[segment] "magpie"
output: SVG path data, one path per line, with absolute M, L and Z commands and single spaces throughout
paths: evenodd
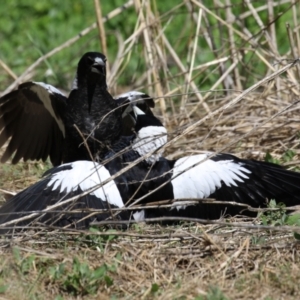
M 172 173 L 170 181 L 171 191 L 165 199 L 200 199 L 211 198 L 220 201 L 230 201 L 251 206 L 256 208 L 261 207 L 266 207 L 268 202 L 273 199 L 288 206 L 300 205 L 300 173 L 287 170 L 280 166 L 275 164 L 260 161 L 240 159 L 230 154 L 223 153 L 217 154 L 206 152 L 208 153 L 182 157 L 176 160 L 167 160 Z M 164 209 L 157 211 L 152 211 L 148 217 L 153 216 L 177 216 L 210 219 L 217 219 L 226 214 L 232 216 L 236 215 L 255 216 L 255 214 L 248 211 L 243 207 L 217 203 L 219 204 L 200 203 L 194 206 L 185 206 L 175 201 L 173 209 Z
M 55 212 L 48 212 L 39 219 L 44 223 L 59 226 L 72 225 L 78 228 L 88 228 L 93 220 L 100 221 L 113 215 L 111 209 L 124 207 L 134 202 L 142 205 L 161 200 L 172 200 L 173 204 L 171 209 L 161 208 L 141 210 L 132 215 L 123 211 L 115 217 L 124 220 L 132 218 L 136 220 L 152 217 L 173 216 L 213 219 L 217 219 L 224 213 L 231 215 L 241 214 L 246 215 L 252 215 L 238 206 L 216 204 L 200 203 L 193 206 L 186 206 L 177 200 L 184 199 L 213 198 L 220 201 L 232 201 L 257 207 L 264 207 L 271 198 L 288 206 L 296 205 L 300 203 L 299 173 L 286 170 L 282 167 L 271 163 L 240 159 L 232 155 L 223 153 L 219 154 L 208 153 L 182 157 L 175 160 L 169 160 L 163 157 L 161 149 L 167 141 L 167 133 L 165 128 L 159 120 L 152 115 L 146 115 L 135 106 L 133 110 L 136 117 L 135 132 L 134 136 L 122 136 L 112 145 L 112 149 L 104 157 L 108 162 L 102 165 L 98 163 L 89 161 L 79 161 L 57 167 L 48 171 L 43 179 L 27 189 L 8 200 L 0 209 L 0 224 L 16 219 L 20 213 L 27 216 L 31 210 L 54 209 L 51 205 L 57 205 L 64 200 L 70 200 L 61 207 L 65 213 L 61 215 Z M 91 217 L 83 209 L 98 209 L 105 209 L 104 214 L 97 214 Z M 76 209 L 77 213 L 67 214 L 72 208 Z M 28 224 L 26 220 L 19 223 L 23 225 Z M 79 199 L 72 199 L 75 194 Z M 107 180 L 116 175 L 112 181 Z
M 98 163 L 90 161 L 75 161 L 77 162 L 67 163 L 51 169 L 46 172 L 41 180 L 9 199 L 0 209 L 0 224 L 2 224 L 20 218 L 26 218 L 18 223 L 18 226 L 26 226 L 33 220 L 44 225 L 63 226 L 70 226 L 78 228 L 88 228 L 91 222 L 96 220 L 100 221 L 113 215 L 112 209 L 124 207 L 123 199 L 115 181 L 110 179 L 111 175 L 108 169 L 104 166 Z M 115 217 L 119 219 L 129 219 L 129 215 L 123 213 Z M 90 209 L 100 209 L 104 212 L 91 215 Z M 5 233 L 9 227 L 9 223 L 6 228 L 1 229 L 0 225 L 0 232 Z M 48 208 L 44 214 L 39 214 L 36 212 Z M 67 213 L 72 210 L 76 210 L 75 213 L 69 214 Z M 119 182 L 127 179 L 121 176 Z
M 94 158 L 101 158 L 113 141 L 118 140 L 122 131 L 121 114 L 124 119 L 129 112 L 125 112 L 126 102 L 141 101 L 136 103 L 151 114 L 150 107 L 154 107 L 154 100 L 143 93 L 134 91 L 121 95 L 115 99 L 107 92 L 106 77 L 106 58 L 103 54 L 95 52 L 88 52 L 82 56 L 78 64 L 76 76 L 73 82 L 72 89 L 68 97 L 51 85 L 40 82 L 27 82 L 20 85 L 18 89 L 0 98 L 0 148 L 8 141 L 8 145 L 0 161 L 6 162 L 13 154 L 12 163 L 17 163 L 20 159 L 27 160 L 46 160 L 49 155 L 53 166 L 78 160 L 90 160 Z M 83 137 L 87 140 L 86 144 L 83 143 Z M 129 125 L 130 131 L 134 123 Z
M 82 160 L 63 164 L 47 171 L 41 180 L 9 199 L 0 209 L 0 225 L 23 217 L 26 217 L 17 223 L 21 226 L 28 225 L 33 219 L 45 225 L 64 226 L 70 226 L 78 228 L 88 228 L 92 222 L 114 217 L 114 208 L 123 208 L 135 196 L 136 186 L 140 179 L 148 170 L 143 163 L 129 168 L 121 174 L 117 174 L 130 163 L 142 157 L 145 145 L 141 143 L 147 131 L 154 126 L 158 126 L 163 134 L 167 131 L 155 117 L 145 114 L 135 106 L 132 107 L 136 117 L 135 132 L 132 136 L 122 136 L 112 145 L 112 149 L 104 156 L 104 163 Z M 131 215 L 127 210 L 116 215 L 117 219 L 126 220 L 132 219 L 137 220 L 143 218 L 143 212 L 136 212 Z M 157 145 L 166 143 L 164 136 L 159 136 L 152 133 L 151 135 L 155 137 L 154 141 Z M 147 193 L 155 181 L 155 179 L 144 185 L 142 194 Z M 89 209 L 103 209 L 102 213 L 90 215 Z M 34 212 L 46 209 L 48 211 L 41 215 Z M 1 229 L 1 225 L 0 232 L 5 233 L 8 227 Z M 136 111 L 142 112 L 137 116 Z M 154 158 L 159 158 L 157 153 Z M 147 142 L 153 143 L 147 138 Z M 116 178 L 111 179 L 114 174 Z
M 151 109 L 155 107 L 155 103 L 153 98 L 147 94 L 141 92 L 135 91 L 131 91 L 122 94 L 116 97 L 115 98 L 119 106 L 123 107 L 122 120 L 122 135 L 132 135 L 132 130 L 135 126 L 136 118 L 134 114 L 133 107 L 137 107 L 143 111 L 147 115 L 154 115 Z
M 129 107 L 126 107 L 127 111 L 131 112 L 134 106 L 136 106 L 146 114 L 154 115 L 151 109 L 155 107 L 155 103 L 153 97 L 152 97 L 145 93 L 137 91 L 129 91 L 119 95 L 114 99 L 120 104 L 122 104 L 127 102 L 131 103 Z
M 221 201 L 231 201 L 255 207 L 266 207 L 269 200 L 274 199 L 278 202 L 282 202 L 287 206 L 300 205 L 300 173 L 287 170 L 279 165 L 261 161 L 241 159 L 226 153 L 215 154 L 211 152 L 206 152 L 202 154 L 187 156 L 174 160 L 169 160 L 162 156 L 162 151 L 158 152 L 167 141 L 167 133 L 161 122 L 157 118 L 156 125 L 153 120 L 156 116 L 147 116 L 142 111 L 135 109 L 140 116 L 137 120 L 136 128 L 138 128 L 137 135 L 133 143 L 132 147 L 139 156 L 143 156 L 150 152 L 154 152 L 141 163 L 138 168 L 132 168 L 130 178 L 137 178 L 134 188 L 136 192 L 135 200 L 142 199 L 139 203 L 147 203 L 162 200 L 175 200 L 173 209 L 154 209 L 145 211 L 145 217 L 172 216 L 192 217 L 197 218 L 216 219 L 225 213 L 232 215 L 242 214 L 253 216 L 251 212 L 243 212 L 244 207 L 219 204 L 200 203 L 194 206 L 185 206 L 175 199 L 199 199 L 211 198 Z M 143 127 L 139 129 L 139 120 L 148 119 L 157 126 L 146 126 L 144 121 Z M 152 194 L 147 195 L 147 189 Z M 137 188 L 140 187 L 141 193 Z

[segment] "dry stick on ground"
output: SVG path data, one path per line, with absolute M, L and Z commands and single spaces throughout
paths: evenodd
M 257 233 L 257 231 L 261 230 L 266 231 L 264 230 L 270 231 L 274 233 L 279 232 L 299 233 L 299 227 L 295 226 L 291 226 L 285 225 L 281 226 L 253 224 L 248 221 L 239 220 L 239 222 L 234 221 L 229 223 L 221 220 L 211 220 L 195 218 L 179 217 L 160 217 L 158 218 L 149 218 L 145 220 L 148 222 L 154 222 L 158 223 L 164 221 L 188 222 L 189 224 L 192 222 L 197 224 L 208 225 L 217 225 L 225 228 L 246 229 L 248 230 L 248 234 L 253 234 L 253 231 Z M 148 233 L 146 234 L 125 232 L 121 231 L 122 232 L 89 232 L 89 234 L 97 236 L 111 236 L 109 235 L 123 236 L 138 237 L 151 239 L 156 238 L 162 239 L 163 238 L 174 240 L 175 239 L 191 239 L 195 238 L 188 233 L 186 234 L 177 233 L 157 234 L 153 235 Z M 77 234 L 80 233 L 86 233 L 86 230 L 83 230 L 71 228 L 65 228 L 54 226 L 48 226 L 46 227 L 37 225 L 33 227 L 29 226 L 17 226 L 12 228 L 19 229 L 59 229 L 60 232 L 65 232 Z M 118 220 L 112 221 L 108 220 L 110 221 L 93 222 L 93 226 L 113 225 L 113 224 L 117 225 L 137 223 L 144 223 L 144 221 L 124 221 Z M 172 230 L 172 228 L 168 228 L 168 230 Z M 46 233 L 51 235 L 51 232 Z M 201 234 L 205 235 L 202 231 Z
M 204 101 L 209 98 L 209 97 L 212 93 L 217 87 L 221 82 L 225 80 L 226 76 L 228 76 L 229 73 L 235 69 L 238 63 L 238 59 L 237 61 L 236 59 L 234 63 L 230 65 L 230 67 L 226 69 L 226 70 L 222 75 L 213 85 L 207 93 L 203 96 L 202 101 Z M 190 111 L 188 115 L 189 117 L 199 109 L 200 103 L 196 103 L 198 104 Z
M 286 225 L 280 226 L 264 225 L 246 224 L 235 222 L 229 223 L 225 221 L 213 220 L 185 217 L 159 217 L 157 218 L 148 218 L 144 220 L 134 221 L 119 221 L 121 220 L 113 221 L 109 221 L 93 222 L 93 226 L 102 226 L 106 224 L 120 224 L 137 223 L 152 222 L 175 221 L 180 221 L 193 222 L 203 224 L 212 225 L 210 224 L 220 225 L 228 227 L 234 227 L 248 229 L 259 230 L 259 229 L 282 232 L 286 232 L 287 231 L 293 233 L 295 232 L 300 234 L 300 228 L 296 226 L 290 226 Z
M 264 78 L 249 88 L 247 89 L 238 96 L 232 100 L 230 102 L 210 113 L 206 116 L 200 120 L 196 122 L 183 131 L 181 135 L 174 138 L 166 144 L 163 148 L 165 148 L 175 142 L 184 135 L 188 134 L 188 133 L 201 124 L 207 120 L 221 113 L 222 113 L 222 111 L 227 109 L 236 104 L 243 99 L 246 95 L 255 90 L 263 84 L 275 79 L 276 77 L 290 69 L 292 67 L 299 63 L 300 61 L 299 59 L 293 61 L 293 62 L 288 64 L 284 67 Z
M 185 74 L 185 78 L 187 78 L 188 71 L 186 69 L 179 58 L 176 52 L 171 45 L 167 38 L 164 34 L 162 34 L 162 38 L 165 45 L 170 54 L 181 71 Z M 191 87 L 199 101 L 198 104 L 203 106 L 207 113 L 210 113 L 210 109 L 208 105 L 204 102 L 197 86 L 194 81 L 191 81 Z
M 297 51 L 300 56 L 300 38 L 299 31 L 295 29 L 298 28 L 299 28 L 299 23 L 297 13 L 297 8 L 295 5 L 292 7 L 293 17 L 294 28 L 293 33 L 294 33 L 296 37 L 296 41 Z
M 299 57 L 299 52 L 297 55 L 296 48 L 296 47 L 292 31 L 291 32 L 290 24 L 288 23 L 286 23 L 286 27 L 289 40 L 290 46 L 291 51 L 294 59 L 300 58 Z M 298 80 L 300 79 L 300 66 L 298 65 L 297 64 Z
M 110 73 L 109 71 L 109 76 L 107 76 L 107 83 L 108 87 L 113 86 L 115 85 L 117 78 L 117 73 L 121 65 L 124 58 L 123 59 L 123 55 L 125 47 L 124 42 L 121 35 L 117 32 L 116 31 L 116 36 L 118 43 L 118 51 L 116 57 L 116 58 L 111 66 Z
M 200 199 L 196 199 L 179 199 L 163 200 L 140 205 L 135 205 L 126 207 L 116 208 L 110 208 L 111 212 L 118 212 L 133 211 L 146 210 L 156 208 L 173 208 L 179 205 L 182 206 L 191 206 L 196 205 L 200 203 L 215 205 L 223 204 L 224 205 L 237 206 L 246 210 L 253 212 L 260 213 L 264 213 L 272 211 L 280 211 L 284 209 L 284 211 L 296 211 L 300 209 L 300 205 L 291 206 L 282 208 L 274 207 L 275 208 L 270 207 L 260 208 L 253 207 L 247 204 L 230 201 L 217 200 L 209 198 Z M 79 208 L 81 209 L 72 209 L 66 213 L 71 215 L 80 212 L 88 212 L 91 214 L 87 217 L 90 217 L 96 214 L 102 214 L 107 213 L 107 209 Z M 41 215 L 45 214 L 45 210 L 40 210 L 36 211 L 26 211 L 26 213 Z M 66 211 L 51 209 L 51 213 L 61 213 Z M 65 204 L 67 202 L 60 202 L 56 208 Z M 1 216 L 9 215 L 11 213 L 0 213 Z M 24 212 L 17 212 L 14 214 L 19 215 L 24 214 Z M 18 221 L 22 219 L 18 219 Z

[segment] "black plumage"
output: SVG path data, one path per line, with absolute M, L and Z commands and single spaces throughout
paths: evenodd
M 144 129 L 138 117 L 136 124 L 135 134 L 128 136 L 122 136 L 112 145 L 112 149 L 103 157 L 106 161 L 104 165 L 91 161 L 85 161 L 81 160 L 61 165 L 53 168 L 46 172 L 41 180 L 8 200 L 0 209 L 0 225 L 11 221 L 19 226 L 24 226 L 29 224 L 33 220 L 38 221 L 45 225 L 64 226 L 70 226 L 78 228 L 88 228 L 93 221 L 100 221 L 113 216 L 111 209 L 124 207 L 131 199 L 135 197 L 136 183 L 140 180 L 140 176 L 147 170 L 142 162 L 110 181 L 110 177 L 116 174 L 133 161 L 140 158 L 137 151 L 139 146 L 135 144 L 135 149 L 132 148 L 138 134 Z M 131 214 L 128 212 L 117 213 L 116 218 L 124 220 L 129 220 L 129 218 L 139 219 L 141 215 Z M 153 186 L 156 181 L 150 181 L 143 186 L 141 193 L 148 192 L 149 186 Z M 90 215 L 89 209 L 100 209 L 105 210 L 101 213 Z M 0 232 L 5 233 L 9 227 L 9 223 Z M 16 223 L 15 219 L 26 216 L 26 218 Z M 37 213 L 47 208 L 47 212 L 40 214 Z M 69 212 L 75 209 L 76 213 Z M 37 214 L 30 214 L 35 211 Z M 138 109 L 134 106 L 134 110 Z
M 119 208 L 124 206 L 120 193 L 114 181 L 109 179 L 111 175 L 106 167 L 95 162 L 87 161 L 77 161 L 75 162 L 61 165 L 53 168 L 46 172 L 41 180 L 9 199 L 0 209 L 0 224 L 3 224 L 11 221 L 18 226 L 24 226 L 29 225 L 32 221 L 41 223 L 42 225 L 63 226 L 68 226 L 79 228 L 88 228 L 93 221 L 99 221 L 113 216 L 110 209 Z M 124 212 L 118 215 L 114 218 L 121 219 L 129 219 L 128 212 Z M 6 233 L 10 226 L 10 222 L 1 230 L 0 226 L 0 233 Z M 97 209 L 103 211 L 92 214 L 90 209 Z M 126 178 L 121 175 L 117 180 L 126 182 Z M 14 219 L 23 218 L 19 222 L 15 222 Z M 44 213 L 40 212 L 46 209 Z
M 113 142 L 119 138 L 121 134 L 122 126 L 121 110 L 119 109 L 117 104 L 107 90 L 106 79 L 105 57 L 96 53 L 90 53 L 82 58 L 78 64 L 77 81 L 77 87 L 72 90 L 67 101 L 67 108 L 64 118 L 64 122 L 66 130 L 66 136 L 64 146 L 63 162 L 69 162 L 78 160 L 101 159 L 108 150 Z M 82 138 L 78 131 L 74 126 L 75 123 L 87 142 L 88 147 L 93 157 L 90 157 Z
M 12 198 L 0 209 L 0 214 L 4 212 L 27 212 L 34 207 L 38 209 L 44 209 L 50 205 L 58 203 L 61 198 L 69 198 L 75 194 L 78 195 L 83 191 L 87 193 L 76 202 L 72 202 L 72 207 L 79 208 L 106 208 L 105 214 L 87 218 L 85 222 L 78 223 L 80 227 L 87 228 L 94 219 L 99 221 L 111 216 L 108 207 L 118 208 L 126 206 L 138 201 L 141 205 L 161 200 L 172 200 L 173 208 L 159 208 L 143 211 L 139 214 L 130 214 L 124 213 L 117 215 L 121 220 L 128 220 L 131 216 L 136 220 L 151 217 L 175 216 L 211 219 L 219 218 L 222 214 L 234 215 L 238 214 L 252 215 L 242 207 L 225 204 L 214 204 L 200 203 L 189 207 L 176 200 L 185 199 L 194 199 L 213 198 L 220 201 L 232 201 L 256 207 L 265 207 L 270 199 L 274 199 L 288 206 L 298 205 L 300 201 L 300 173 L 289 171 L 280 166 L 274 164 L 252 160 L 241 159 L 229 154 L 216 154 L 209 152 L 202 154 L 188 156 L 173 160 L 168 160 L 162 156 L 162 148 L 167 140 L 167 132 L 161 122 L 152 115 L 146 115 L 136 107 L 133 107 L 135 119 L 135 133 L 130 136 L 122 136 L 112 144 L 111 149 L 103 158 L 108 161 L 103 165 L 87 161 L 71 163 L 73 173 L 63 174 L 64 168 L 70 169 L 70 165 L 63 165 L 49 172 L 50 176 L 58 176 L 57 183 L 48 177 Z M 96 194 L 89 190 L 112 176 L 119 174 L 112 182 L 113 190 L 106 185 L 104 194 Z M 60 226 L 77 221 L 86 216 L 86 212 L 81 211 L 71 218 L 63 218 L 55 224 Z M 92 176 L 91 168 L 96 166 L 103 174 L 99 177 Z M 59 215 L 47 214 L 45 222 Z M 119 172 L 131 164 L 135 164 L 120 175 Z M 0 225 L 9 219 L 0 217 Z M 79 176 L 81 180 L 73 180 L 74 176 Z M 70 211 L 69 205 L 64 207 L 65 211 Z M 82 176 L 87 179 L 82 186 Z M 100 193 L 103 187 L 96 190 Z M 11 221 L 17 216 L 13 214 Z
M 287 170 L 279 165 L 260 161 L 240 159 L 232 155 L 223 153 L 215 154 L 208 152 L 201 154 L 188 156 L 173 160 L 169 160 L 163 157 L 160 150 L 167 140 L 167 133 L 161 122 L 153 116 L 146 115 L 135 107 L 137 118 L 135 127 L 136 135 L 132 141 L 132 150 L 122 155 L 123 163 L 127 164 L 153 151 L 151 155 L 126 172 L 130 197 L 135 201 L 141 198 L 140 203 L 147 203 L 162 200 L 191 199 L 200 199 L 211 198 L 220 201 L 230 201 L 248 205 L 254 207 L 266 207 L 269 200 L 273 199 L 288 206 L 300 205 L 300 173 Z M 186 207 L 175 202 L 173 209 L 154 209 L 145 211 L 145 217 L 162 216 L 176 216 L 213 219 L 218 218 L 225 213 L 229 215 L 254 215 L 243 207 L 229 205 L 200 203 L 196 205 Z
M 3 163 L 15 153 L 12 162 L 16 163 L 22 158 L 26 160 L 45 159 L 49 156 L 54 166 L 64 163 L 82 159 L 100 158 L 109 149 L 111 142 L 118 139 L 122 131 L 121 109 L 117 109 L 118 104 L 108 92 L 106 82 L 106 59 L 103 54 L 95 52 L 88 52 L 79 60 L 76 76 L 69 97 L 66 96 L 53 86 L 39 82 L 28 82 L 20 85 L 18 89 L 0 98 L 0 148 L 9 139 L 8 146 L 1 159 Z M 84 136 L 89 152 L 83 141 Z
M 176 160 L 168 161 L 172 174 L 171 179 L 172 193 L 168 194 L 168 199 L 202 199 L 209 198 L 221 201 L 229 201 L 247 205 L 255 208 L 262 207 L 266 207 L 268 203 L 271 199 L 275 199 L 277 203 L 282 203 L 288 206 L 300 205 L 300 173 L 287 170 L 279 165 L 260 161 L 240 159 L 232 155 L 223 153 L 210 157 L 213 153 L 208 153 L 200 155 L 196 155 Z M 178 217 L 187 217 L 209 219 L 217 219 L 224 215 L 231 216 L 238 215 L 251 216 L 255 216 L 254 212 L 249 211 L 246 207 L 227 204 L 212 204 L 199 202 L 199 204 L 190 206 L 185 206 L 179 202 L 173 202 L 173 209 L 163 209 L 153 210 L 146 212 L 146 217 L 159 217 L 163 216 Z M 163 158 L 161 160 L 165 161 L 167 159 Z
M 5 162 L 15 152 L 12 162 L 17 163 L 22 157 L 24 160 L 31 159 L 39 159 L 46 160 L 49 155 L 51 160 L 54 165 L 59 164 L 62 159 L 62 147 L 65 135 L 65 130 L 62 118 L 66 110 L 66 98 L 60 91 L 53 87 L 43 83 L 27 82 L 20 85 L 18 89 L 4 96 L 0 100 L 0 146 L 1 148 L 8 139 L 11 138 L 0 162 Z
M 144 93 L 136 91 L 131 91 L 122 94 L 114 98 L 122 109 L 123 113 L 122 114 L 123 121 L 122 130 L 122 135 L 132 135 L 132 129 L 134 128 L 136 120 L 134 116 L 133 107 L 137 107 L 141 110 L 147 115 L 153 116 L 153 112 L 152 112 L 151 108 L 154 108 L 155 104 L 154 99 L 150 96 Z

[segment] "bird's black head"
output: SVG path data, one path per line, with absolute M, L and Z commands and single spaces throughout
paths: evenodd
M 146 114 L 140 109 L 136 106 L 133 106 L 133 113 L 135 121 L 135 131 L 137 132 L 141 130 L 142 128 L 151 127 L 156 127 L 161 128 L 162 131 L 166 130 L 160 120 L 156 118 L 153 114 Z
M 102 53 L 96 52 L 88 52 L 83 55 L 78 64 L 77 72 L 75 80 L 74 80 L 72 89 L 87 89 L 89 110 L 90 111 L 93 96 L 96 86 L 107 89 L 106 78 L 106 57 Z
M 78 77 L 82 76 L 80 75 L 91 77 L 89 76 L 94 77 L 100 79 L 106 79 L 106 58 L 102 53 L 96 52 L 88 52 L 83 55 L 78 64 Z

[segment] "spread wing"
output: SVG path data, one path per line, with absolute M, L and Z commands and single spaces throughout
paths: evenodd
M 190 199 L 205 198 L 212 198 L 221 201 L 230 201 L 248 205 L 255 207 L 265 207 L 268 200 L 275 199 L 277 203 L 281 202 L 288 206 L 298 205 L 300 202 L 300 173 L 287 170 L 277 165 L 261 161 L 247 160 L 240 159 L 232 155 L 226 154 L 219 154 L 208 159 L 209 153 L 180 158 L 175 162 L 172 179 L 172 183 L 174 199 L 186 198 Z M 227 204 L 208 204 L 202 203 L 198 205 L 188 207 L 182 206 L 178 203 L 175 208 L 171 210 L 162 212 L 164 215 L 173 216 L 180 216 L 212 219 L 219 218 L 225 212 L 230 215 L 243 214 L 250 215 L 244 207 L 225 205 Z
M 79 228 L 88 228 L 90 223 L 95 220 L 100 221 L 105 219 L 111 215 L 110 208 L 120 208 L 124 206 L 123 201 L 114 180 L 108 181 L 111 176 L 109 171 L 103 166 L 93 162 L 87 161 L 78 161 L 73 163 L 65 164 L 59 166 L 51 169 L 46 172 L 43 178 L 31 186 L 9 199 L 0 209 L 0 225 L 14 220 L 7 226 L 12 226 L 17 223 L 19 227 L 29 225 L 31 221 L 35 219 L 45 224 L 51 224 L 57 226 L 63 226 L 72 224 Z M 90 215 L 89 209 L 103 209 L 103 213 Z M 5 233 L 8 228 L 0 227 L 0 234 Z M 17 221 L 16 219 L 23 217 L 27 218 Z M 40 211 L 47 209 L 47 211 L 40 213 Z M 74 208 L 76 212 L 70 213 Z M 102 182 L 109 181 L 106 183 Z
M 22 158 L 25 160 L 46 160 L 49 155 L 53 165 L 57 165 L 61 163 L 62 147 L 65 131 L 65 127 L 63 121 L 63 116 L 65 112 L 66 102 L 67 97 L 54 87 L 50 85 L 40 82 L 27 82 L 20 85 L 18 89 L 0 98 L 0 148 L 8 141 L 8 145 L 1 159 L 1 163 L 7 161 L 13 154 L 12 163 L 16 163 Z

